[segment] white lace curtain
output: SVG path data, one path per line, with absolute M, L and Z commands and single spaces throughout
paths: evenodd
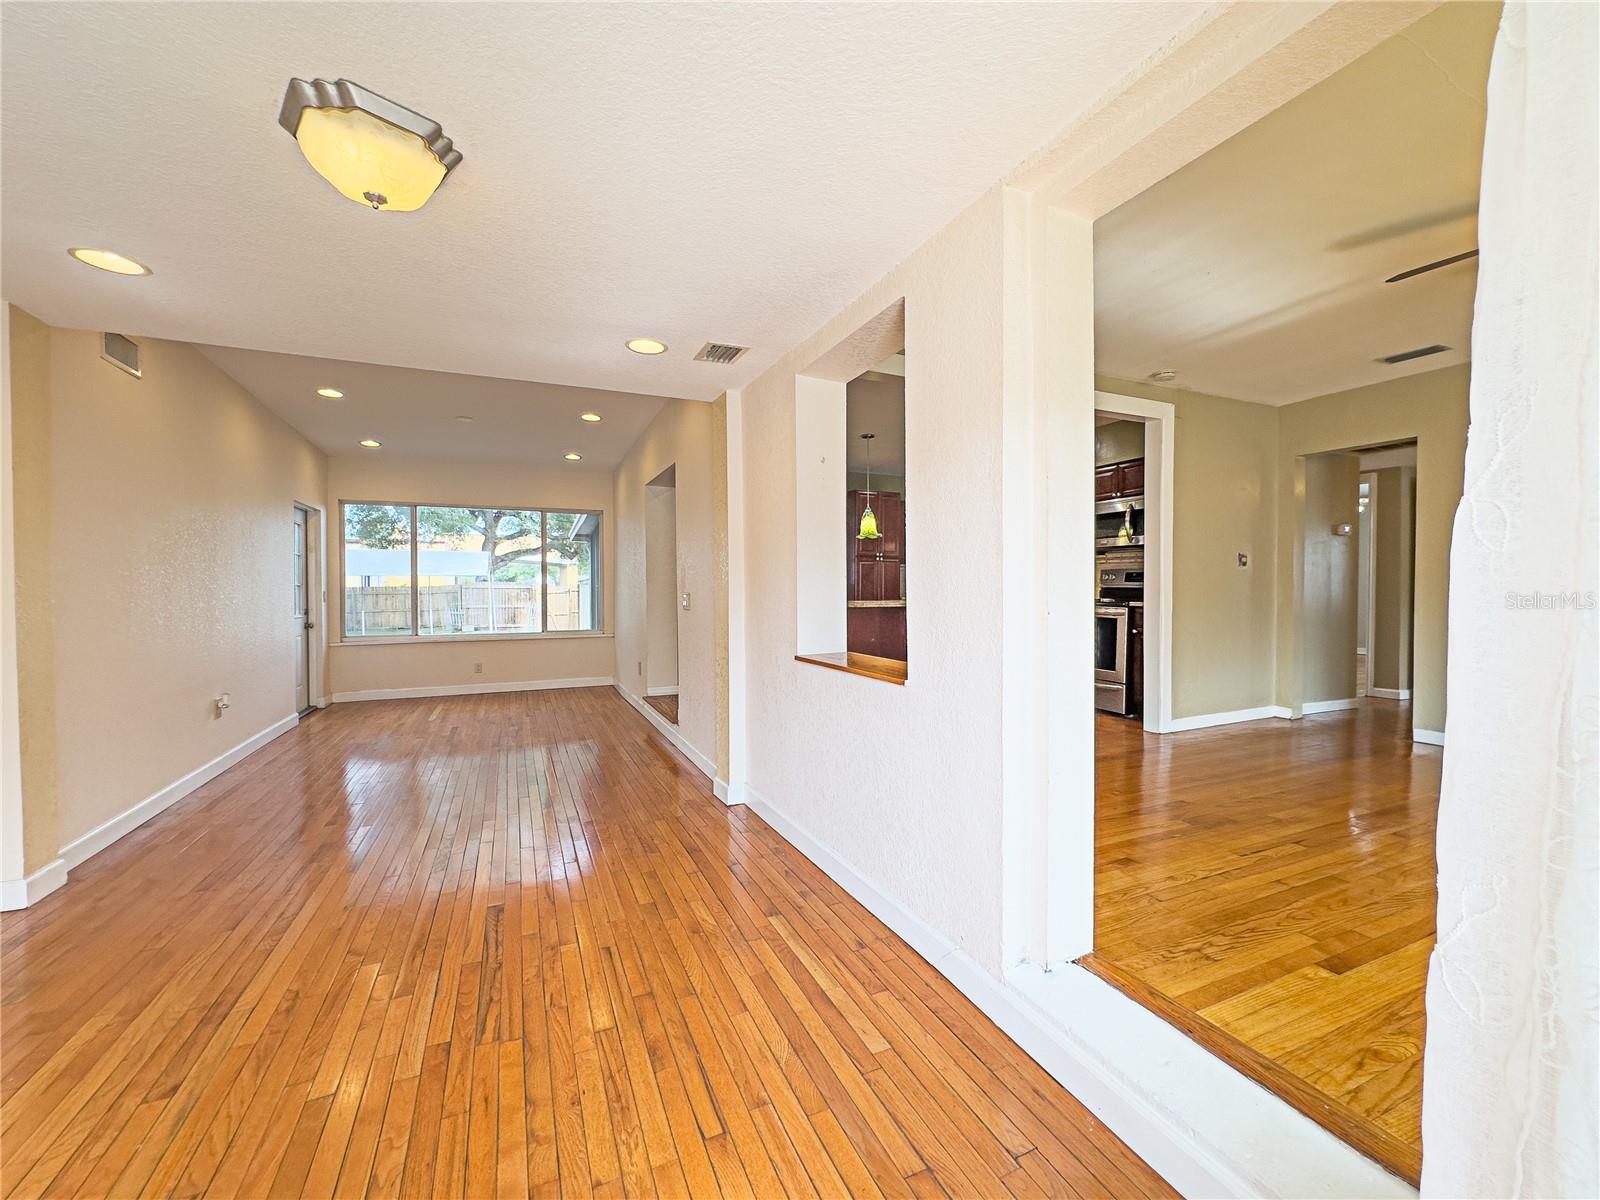
M 1428 978 L 1423 1113 L 1423 1194 L 1432 1197 L 1596 1197 L 1597 1173 L 1597 908 L 1597 656 L 1597 387 L 1597 168 L 1597 65 L 1600 61 L 1600 7 L 1592 3 L 1513 3 L 1506 4 L 1491 68 L 1479 222 L 1481 254 L 1474 324 L 1470 431 L 1463 498 L 1453 530 L 1450 589 L 1449 711 L 1439 825 L 1439 939 Z

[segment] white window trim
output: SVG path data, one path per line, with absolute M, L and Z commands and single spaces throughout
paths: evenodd
M 506 641 L 608 637 L 614 636 L 605 628 L 604 579 L 603 567 L 605 510 L 569 507 L 550 507 L 521 504 L 474 504 L 351 499 L 341 499 L 338 503 L 339 530 L 338 637 L 329 643 L 336 646 L 424 644 L 469 641 Z M 527 632 L 490 632 L 423 634 L 420 629 L 420 593 L 418 567 L 417 510 L 421 508 L 461 508 L 540 513 L 540 550 L 539 579 L 541 627 L 548 624 L 548 579 L 545 531 L 549 513 L 586 515 L 595 517 L 599 553 L 591 557 L 591 580 L 596 625 L 594 629 Z M 345 509 L 353 504 L 402 508 L 409 510 L 411 605 L 411 633 L 399 635 L 363 637 L 347 635 L 345 620 Z

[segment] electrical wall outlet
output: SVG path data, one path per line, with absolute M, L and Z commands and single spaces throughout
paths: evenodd
M 480 676 L 483 672 L 483 662 L 474 662 L 473 673 Z
M 1239 552 L 1237 555 L 1237 565 L 1241 568 L 1247 568 L 1249 564 L 1249 557 L 1247 553 Z
M 687 591 L 680 593 L 680 606 L 682 610 L 687 611 L 691 610 L 691 594 Z

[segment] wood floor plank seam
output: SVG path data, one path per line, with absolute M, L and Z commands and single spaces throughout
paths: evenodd
M 705 778 L 615 691 L 588 689 L 337 705 L 283 736 L 114 845 L 37 908 L 0 917 L 0 1195 L 653 1196 L 1172 1195 L 1166 1185 L 890 932 L 754 815 L 716 801 Z

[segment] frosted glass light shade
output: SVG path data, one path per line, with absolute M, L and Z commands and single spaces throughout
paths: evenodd
M 346 198 L 379 211 L 414 211 L 423 206 L 462 157 L 437 123 L 346 80 L 294 80 L 290 82 L 278 120 L 295 138 L 305 160 Z
M 308 163 L 348 199 L 378 209 L 394 211 L 416 211 L 427 201 L 445 177 L 446 169 L 421 138 L 359 109 L 310 108 L 303 111 L 295 138 Z
M 882 536 L 879 530 L 876 517 L 871 507 L 867 506 L 863 511 L 860 521 L 857 539 L 868 540 L 878 539 Z

